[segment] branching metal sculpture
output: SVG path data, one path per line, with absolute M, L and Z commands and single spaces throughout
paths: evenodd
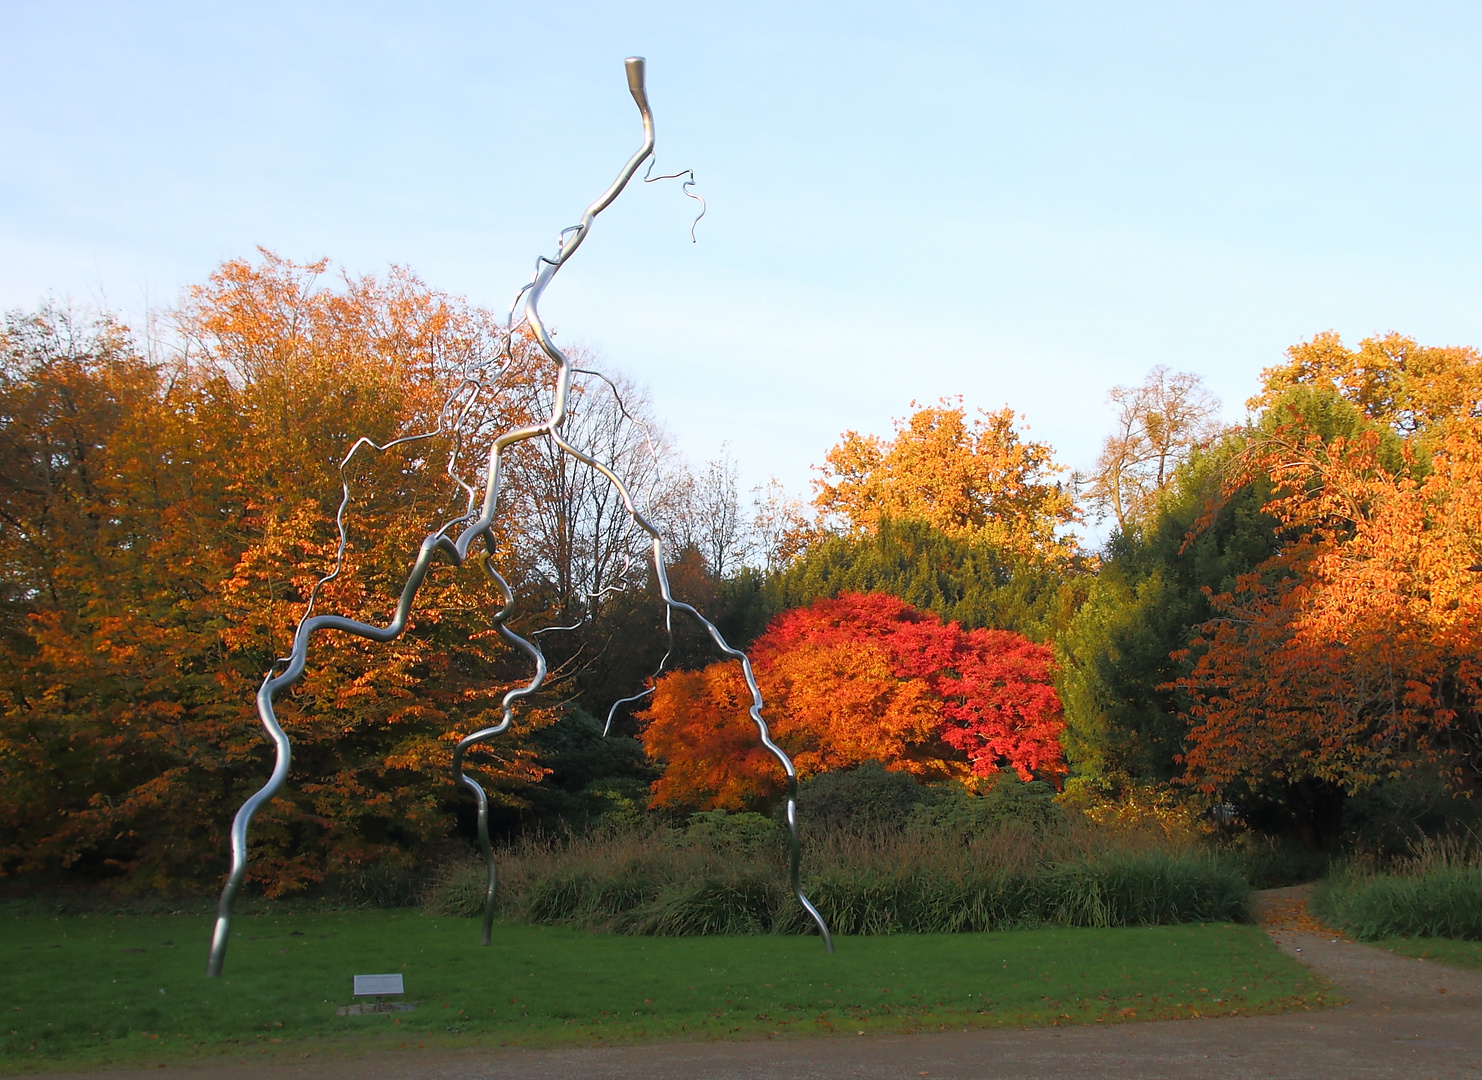
M 670 627 L 676 611 L 696 619 L 723 654 L 740 662 L 752 699 L 749 712 L 764 747 L 776 757 L 787 776 L 786 827 L 790 843 L 790 884 L 793 894 L 815 923 L 829 952 L 834 950 L 827 924 L 799 885 L 800 844 L 796 810 L 796 771 L 787 754 L 772 740 L 762 712 L 763 700 L 747 656 L 727 643 L 719 629 L 692 606 L 673 598 L 667 576 L 664 543 L 659 531 L 638 508 L 629 489 L 613 468 L 568 442 L 563 434 L 574 367 L 554 342 L 539 314 L 539 303 L 550 282 L 586 239 L 598 215 L 616 199 L 646 160 L 651 174 L 655 140 L 653 119 L 645 91 L 645 60 L 636 56 L 625 60 L 628 86 L 642 117 L 643 141 L 608 188 L 587 209 L 579 223 L 560 232 L 555 257 L 539 257 L 532 280 L 517 294 L 507 333 L 513 334 L 515 308 L 542 352 L 556 365 L 551 411 L 543 421 L 500 434 L 492 443 L 480 503 L 478 490 L 458 475 L 457 464 L 464 424 L 485 386 L 478 380 L 465 378 L 447 400 L 434 430 L 379 444 L 361 438 L 341 462 L 342 500 L 337 518 L 339 546 L 335 567 L 314 588 L 294 634 L 291 652 L 269 671 L 255 698 L 259 717 L 276 747 L 276 762 L 268 782 L 242 804 L 231 825 L 232 868 L 220 899 L 206 975 L 221 975 L 235 902 L 247 874 L 247 831 L 254 813 L 284 786 L 291 762 L 291 746 L 275 714 L 274 699 L 303 676 L 313 635 L 322 630 L 337 630 L 384 644 L 404 633 L 418 592 L 437 556 L 462 567 L 476 540 L 484 549 L 473 557 L 501 597 L 502 607 L 490 619 L 501 639 L 531 660 L 536 671 L 529 682 L 504 694 L 500 722 L 462 737 L 453 752 L 452 773 L 455 781 L 476 799 L 478 840 L 488 871 L 481 940 L 489 945 L 498 873 L 488 833 L 488 800 L 483 787 L 463 770 L 468 750 L 510 729 L 517 704 L 539 691 L 547 675 L 546 658 L 537 644 L 518 635 L 507 625 L 516 607 L 513 589 L 489 561 L 496 543 L 493 528 L 499 508 L 504 452 L 531 439 L 547 439 L 560 451 L 599 473 L 613 486 L 633 523 L 649 536 L 653 570 Z M 321 588 L 339 575 L 346 547 L 345 512 L 352 498 L 346 468 L 362 448 L 378 451 L 444 434 L 454 439 L 447 472 L 467 496 L 466 512 L 425 537 L 389 624 L 383 627 L 344 617 L 312 613 Z M 684 193 L 700 201 L 690 170 L 659 177 L 644 175 L 645 181 L 685 177 Z M 618 702 L 613 709 L 646 695 L 642 694 Z

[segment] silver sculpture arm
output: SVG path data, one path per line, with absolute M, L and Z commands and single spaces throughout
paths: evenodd
M 256 696 L 258 717 L 275 745 L 276 761 L 268 782 L 242 804 L 231 826 L 232 868 L 220 899 L 207 967 L 208 977 L 221 975 L 235 901 L 246 877 L 247 831 L 255 812 L 283 788 L 291 762 L 291 745 L 274 712 L 275 697 L 302 677 L 312 636 L 320 630 L 337 630 L 379 642 L 389 642 L 404 633 L 418 591 L 439 554 L 455 566 L 462 566 L 474 541 L 481 540 L 485 551 L 476 559 L 501 596 L 502 607 L 490 618 L 502 640 L 532 659 L 536 671 L 531 681 L 504 694 L 500 722 L 465 736 L 454 749 L 452 769 L 456 783 L 472 792 L 478 804 L 478 841 L 489 872 L 482 929 L 482 944 L 489 945 L 498 873 L 488 837 L 488 799 L 481 785 L 462 770 L 468 750 L 510 729 L 516 704 L 540 690 L 548 671 L 540 647 L 514 633 L 507 625 L 516 605 L 509 583 L 490 565 L 506 449 L 541 436 L 606 477 L 619 494 L 630 517 L 650 536 L 656 578 L 668 612 L 683 611 L 698 620 L 724 654 L 740 661 L 752 698 L 750 713 L 764 746 L 780 761 L 788 780 L 786 823 L 791 847 L 790 880 L 792 891 L 818 927 L 829 953 L 834 949 L 824 920 L 799 886 L 800 845 L 796 814 L 796 771 L 786 753 L 773 742 L 762 714 L 762 697 L 746 655 L 730 646 L 715 626 L 691 606 L 674 599 L 667 579 L 662 536 L 638 510 L 628 489 L 612 469 L 565 441 L 562 435 L 573 369 L 567 357 L 555 344 L 539 315 L 539 302 L 551 280 L 585 240 L 597 216 L 615 200 L 654 149 L 654 125 L 645 90 L 645 61 L 635 56 L 625 61 L 628 84 L 643 121 L 643 142 L 603 194 L 589 206 L 578 224 L 560 232 L 555 258 L 539 257 L 531 282 L 521 292 L 524 320 L 540 348 L 557 366 L 551 410 L 545 421 L 507 432 L 493 440 L 480 515 L 471 521 L 476 492 L 448 469 L 468 495 L 468 512 L 424 539 L 389 624 L 383 627 L 336 615 L 312 615 L 312 605 L 321 586 L 338 575 L 345 546 L 343 515 L 350 496 L 347 480 L 339 514 L 340 546 L 334 571 L 320 580 L 296 629 L 292 649 L 281 672 L 269 671 Z M 477 396 L 477 390 L 458 412 L 457 430 Z M 363 439 L 348 454 L 341 470 L 362 444 L 385 449 Z M 468 523 L 455 540 L 447 534 L 462 522 Z M 449 402 L 469 384 L 465 380 Z M 422 435 L 385 444 L 391 446 Z

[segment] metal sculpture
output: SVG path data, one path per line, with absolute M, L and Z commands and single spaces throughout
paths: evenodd
M 539 256 L 532 279 L 515 298 L 507 334 L 513 334 L 515 308 L 543 353 L 557 366 L 551 411 L 544 421 L 503 433 L 493 441 L 480 506 L 477 490 L 455 472 L 464 421 L 477 402 L 482 383 L 466 377 L 448 398 L 434 430 L 379 444 L 361 438 L 341 462 L 342 499 L 337 518 L 339 546 L 335 567 L 316 584 L 294 634 L 292 651 L 269 671 L 256 696 L 257 712 L 276 749 L 276 762 L 268 782 L 242 804 L 230 828 L 232 867 L 219 903 L 207 968 L 208 978 L 221 975 L 235 901 L 246 876 L 247 831 L 254 813 L 284 786 L 291 761 L 290 741 L 275 716 L 274 699 L 303 675 L 312 638 L 319 630 L 336 630 L 385 644 L 404 632 L 418 591 L 437 555 L 458 567 L 465 563 L 475 540 L 484 547 L 474 558 L 499 593 L 503 605 L 491 620 L 500 638 L 533 661 L 535 677 L 503 695 L 501 722 L 466 735 L 455 747 L 451 768 L 455 783 L 467 789 L 476 800 L 478 842 L 488 870 L 481 941 L 489 945 L 498 875 L 488 832 L 488 802 L 483 787 L 462 769 L 468 750 L 510 729 L 516 704 L 540 690 L 548 670 L 540 646 L 514 633 L 507 625 L 516 603 L 510 585 L 491 565 L 504 451 L 527 440 L 547 438 L 562 452 L 602 474 L 616 490 L 633 522 L 649 536 L 653 568 L 670 628 L 675 611 L 694 617 L 724 655 L 739 661 L 753 700 L 749 712 L 764 747 L 775 756 L 787 775 L 786 827 L 790 843 L 790 884 L 792 893 L 815 923 L 829 952 L 834 950 L 828 926 L 799 884 L 800 843 L 796 810 L 796 771 L 788 755 L 772 740 L 762 712 L 763 700 L 747 656 L 727 643 L 719 629 L 692 606 L 673 598 L 666 573 L 663 540 L 658 529 L 639 511 L 630 491 L 612 468 L 569 443 L 562 435 L 574 367 L 553 341 L 539 314 L 539 303 L 547 286 L 587 237 L 597 216 L 616 199 L 647 159 L 651 175 L 655 141 L 653 120 L 645 89 L 645 60 L 637 56 L 625 60 L 628 87 L 642 117 L 643 141 L 608 188 L 587 209 L 579 223 L 560 232 L 555 257 Z M 389 624 L 383 627 L 340 616 L 312 613 L 321 588 L 339 575 L 346 546 L 344 515 L 352 496 L 345 470 L 362 447 L 379 451 L 447 433 L 455 440 L 447 471 L 468 497 L 465 512 L 424 539 Z M 644 175 L 645 181 L 685 177 L 684 194 L 699 200 L 691 171 L 662 176 Z M 647 692 L 616 703 L 613 708 L 644 697 Z

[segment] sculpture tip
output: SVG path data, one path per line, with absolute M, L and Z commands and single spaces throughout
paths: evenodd
M 646 59 L 640 56 L 632 56 L 625 59 L 625 67 L 631 92 L 636 96 L 644 92 Z

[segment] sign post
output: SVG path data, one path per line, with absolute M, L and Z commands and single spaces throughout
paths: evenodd
M 382 996 L 398 996 L 404 994 L 404 981 L 401 973 L 354 975 L 354 997 L 375 997 L 375 1003 L 371 1011 L 377 1012 L 408 1009 L 404 1003 L 393 1003 L 387 1008 L 383 1008 Z M 363 1011 L 366 1006 L 360 1006 Z

